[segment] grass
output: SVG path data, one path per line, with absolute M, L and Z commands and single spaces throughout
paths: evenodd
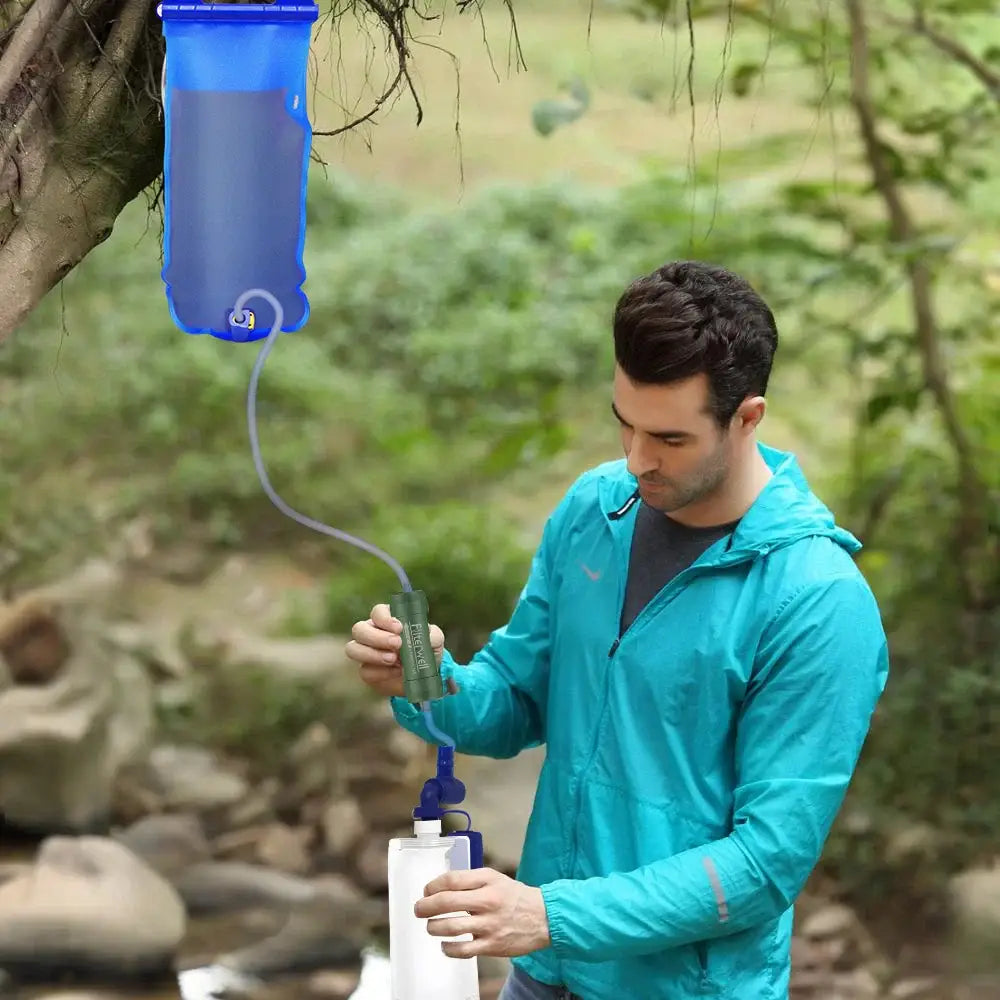
M 446 3 L 444 17 L 426 24 L 413 45 L 414 81 L 425 117 L 417 128 L 413 101 L 404 95 L 368 124 L 338 138 L 316 138 L 317 151 L 337 167 L 406 187 L 423 197 L 453 202 L 464 190 L 495 180 L 527 183 L 564 176 L 587 184 L 615 185 L 635 178 L 650 162 L 686 168 L 692 159 L 708 166 L 723 149 L 733 149 L 748 141 L 794 135 L 792 151 L 783 144 L 782 171 L 828 170 L 831 126 L 796 100 L 808 82 L 802 71 L 777 60 L 765 71 L 763 85 L 743 101 L 729 93 L 724 71 L 759 57 L 767 40 L 758 28 L 742 24 L 727 46 L 725 24 L 705 21 L 697 25 L 693 83 L 696 105 L 693 123 L 685 87 L 690 51 L 685 36 L 637 20 L 616 6 L 579 0 L 521 3 L 514 3 L 524 67 L 518 64 L 512 49 L 510 20 L 503 3 L 485 4 L 481 12 L 459 14 Z M 317 30 L 314 48 L 316 89 L 312 106 L 317 131 L 338 127 L 351 116 L 367 111 L 396 65 L 383 53 L 380 29 L 344 18 L 335 30 Z M 582 119 L 544 138 L 531 127 L 531 109 L 537 101 L 556 97 L 575 76 L 591 90 L 591 106 Z

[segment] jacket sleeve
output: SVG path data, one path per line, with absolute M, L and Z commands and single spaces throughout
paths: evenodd
M 645 954 L 733 933 L 778 917 L 794 902 L 819 858 L 855 768 L 888 673 L 887 643 L 874 596 L 860 574 L 809 584 L 787 598 L 763 636 L 737 725 L 733 830 L 726 837 L 630 871 L 580 880 L 560 880 L 541 886 L 555 955 L 582 961 L 599 961 L 626 954 Z
M 570 489 L 548 519 L 531 563 L 530 574 L 507 624 L 493 631 L 485 646 L 465 665 L 458 664 L 446 648 L 440 670 L 445 681 L 453 677 L 460 690 L 432 703 L 431 710 L 436 727 L 454 740 L 458 753 L 506 759 L 544 742 L 549 675 L 550 635 L 550 609 L 556 552 L 569 517 L 569 508 L 583 476 Z M 393 714 L 403 727 L 432 743 L 420 710 L 401 697 L 390 698 Z

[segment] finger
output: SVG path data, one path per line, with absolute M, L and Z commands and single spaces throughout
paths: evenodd
M 499 873 L 492 869 L 485 868 L 454 870 L 443 873 L 425 886 L 424 891 L 425 897 L 446 891 L 462 891 L 481 888 L 492 883 L 499 877 Z
M 359 671 L 360 677 L 365 684 L 387 684 L 397 682 L 401 682 L 402 676 L 401 668 L 397 667 L 395 668 L 379 665 L 363 665 Z
M 351 639 L 345 646 L 345 655 L 351 660 L 358 663 L 364 669 L 379 669 L 385 671 L 401 671 L 401 666 L 398 655 L 370 648 Z
M 362 646 L 370 647 L 377 650 L 397 652 L 401 646 L 401 638 L 390 631 L 376 627 L 371 621 L 356 622 L 352 629 L 352 641 L 356 642 Z
M 470 914 L 480 914 L 490 908 L 488 902 L 478 890 L 466 890 L 464 891 L 443 891 L 418 899 L 414 906 L 414 914 L 419 918 L 425 918 L 458 912 L 464 912 Z
M 398 634 L 402 633 L 402 624 L 397 619 L 393 617 L 388 604 L 377 604 L 372 609 L 370 621 L 376 628 L 381 629 Z
M 483 919 L 470 916 L 450 916 L 427 920 L 427 930 L 430 935 L 437 937 L 456 937 L 467 934 L 475 935 L 483 932 L 485 928 Z
M 439 651 L 443 649 L 445 640 L 443 632 L 439 626 L 431 624 L 429 630 L 431 645 L 434 650 Z
M 447 956 L 453 958 L 469 958 L 490 953 L 491 946 L 489 937 L 467 941 L 443 942 L 441 946 L 442 952 Z

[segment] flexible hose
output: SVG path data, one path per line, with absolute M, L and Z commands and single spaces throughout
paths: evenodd
M 244 311 L 248 300 L 254 297 L 261 297 L 270 304 L 275 314 L 274 323 L 259 352 L 251 373 L 246 406 L 248 429 L 254 464 L 264 492 L 279 511 L 308 528 L 353 545 L 381 559 L 397 576 L 404 591 L 412 591 L 412 586 L 404 569 L 392 556 L 376 546 L 358 537 L 297 512 L 284 501 L 272 487 L 265 469 L 258 440 L 256 407 L 259 378 L 265 362 L 281 330 L 283 319 L 283 309 L 276 297 L 265 289 L 253 288 L 239 296 L 233 310 L 233 320 L 238 323 L 244 322 Z M 446 746 L 455 747 L 455 741 L 437 727 L 433 719 L 430 701 L 423 701 L 421 706 L 427 729 L 434 739 Z
M 438 729 L 434 721 L 431 710 L 431 704 L 428 700 L 421 703 L 425 724 L 431 736 L 444 746 L 455 747 L 455 741 L 449 736 Z
M 265 493 L 274 505 L 287 516 L 313 530 L 353 545 L 381 559 L 396 574 L 404 591 L 412 591 L 412 586 L 402 566 L 390 555 L 369 542 L 295 511 L 279 496 L 270 484 L 261 455 L 257 431 L 256 405 L 258 384 L 261 371 L 275 341 L 280 332 L 283 321 L 283 310 L 279 301 L 270 292 L 256 287 L 243 293 L 238 299 L 234 308 L 234 321 L 242 322 L 247 301 L 254 297 L 260 297 L 269 302 L 275 313 L 274 323 L 258 355 L 251 374 L 247 402 L 247 420 L 253 458 L 257 473 Z

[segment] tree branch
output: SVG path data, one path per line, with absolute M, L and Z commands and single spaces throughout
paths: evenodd
M 123 92 L 130 92 L 129 72 L 139 45 L 148 27 L 155 8 L 155 0 L 143 0 L 143 3 L 127 3 L 122 5 L 108 38 L 101 51 L 99 67 L 94 71 L 90 89 L 88 114 L 100 119 L 118 102 Z
M 417 124 L 419 125 L 423 117 L 423 110 L 409 73 L 409 53 L 406 34 L 406 3 L 396 6 L 391 9 L 378 0 L 364 0 L 365 4 L 380 20 L 396 51 L 397 63 L 397 70 L 394 78 L 374 102 L 366 113 L 335 129 L 314 131 L 314 136 L 335 137 L 352 130 L 373 118 L 390 98 L 395 94 L 404 79 L 417 108 Z
M 895 27 L 910 31 L 926 40 L 933 46 L 969 71 L 990 93 L 993 98 L 1000 103 L 1000 72 L 996 71 L 961 42 L 941 32 L 928 23 L 923 12 L 917 9 L 912 20 L 906 20 L 890 14 L 882 15 L 885 22 Z
M 56 22 L 67 5 L 68 0 L 35 0 L 34 4 L 28 9 L 5 50 L 0 58 L 0 109 L 6 102 L 8 97 L 37 51 L 46 34 Z
M 976 548 L 985 543 L 987 532 L 988 492 L 976 466 L 973 446 L 961 422 L 949 382 L 939 343 L 939 328 L 934 310 L 932 276 L 928 265 L 912 252 L 918 233 L 890 165 L 885 146 L 879 133 L 868 73 L 870 57 L 868 30 L 863 11 L 863 0 L 845 0 L 849 23 L 851 56 L 850 97 L 875 188 L 887 212 L 890 241 L 904 250 L 904 266 L 909 282 L 916 337 L 924 381 L 935 402 L 957 462 L 959 478 L 958 490 L 960 507 L 958 537 L 964 573 L 968 559 L 974 559 Z M 979 593 L 973 579 L 965 573 L 967 606 L 978 606 Z

